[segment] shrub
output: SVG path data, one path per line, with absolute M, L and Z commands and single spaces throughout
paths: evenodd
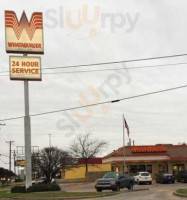
M 23 180 L 19 178 L 16 178 L 15 181 L 16 183 L 23 182 Z
M 25 193 L 26 191 L 26 190 L 25 186 L 15 186 L 11 188 L 11 193 Z
M 59 191 L 61 190 L 59 186 L 60 185 L 54 184 L 36 184 L 32 186 L 27 189 L 26 192 L 30 193 L 31 192 L 38 192 L 53 191 Z
M 11 193 L 24 193 L 39 192 L 54 191 L 59 191 L 62 189 L 58 186 L 60 185 L 54 184 L 36 184 L 30 187 L 26 190 L 25 186 L 16 186 L 12 188 L 11 189 Z

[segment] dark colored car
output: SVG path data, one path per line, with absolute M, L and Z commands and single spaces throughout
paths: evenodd
M 182 182 L 187 183 L 187 170 L 182 170 L 184 171 L 179 172 L 177 176 L 177 180 L 178 182 Z
M 168 173 L 161 173 L 163 174 L 158 174 L 157 179 L 156 177 L 156 182 L 159 183 L 164 183 L 162 184 L 167 183 L 175 183 L 175 179 L 173 175 Z
M 126 177 L 128 176 L 123 174 L 125 173 L 119 172 L 107 172 L 103 177 L 103 178 L 97 180 L 95 186 L 95 187 L 98 192 L 102 192 L 102 190 L 109 190 L 116 191 L 120 191 L 121 188 L 128 188 L 129 190 L 133 190 L 134 182 L 134 178 L 132 177 Z

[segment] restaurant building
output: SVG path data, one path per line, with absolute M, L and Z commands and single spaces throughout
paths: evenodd
M 78 158 L 77 161 L 77 166 L 73 167 L 62 172 L 62 179 L 69 180 L 76 180 L 85 179 L 86 177 L 86 176 L 85 172 L 86 172 L 85 162 L 84 159 L 80 158 Z M 88 178 L 93 178 L 91 177 L 89 176 L 94 176 L 97 177 L 97 174 L 102 174 L 106 172 L 111 171 L 111 165 L 109 164 L 103 164 L 102 162 L 102 158 L 99 157 L 95 158 L 96 157 L 89 159 L 88 164 L 88 173 L 87 175 L 90 177 L 87 177 Z M 95 181 L 95 178 L 94 179 Z
M 158 144 L 160 145 L 138 146 L 128 146 L 119 148 L 103 158 L 103 164 L 111 164 L 111 170 L 114 171 L 123 171 L 124 161 L 124 154 L 125 156 L 125 161 L 126 171 L 131 174 L 135 174 L 140 171 L 147 171 L 151 173 L 153 178 L 155 178 L 158 173 L 171 173 L 175 175 L 176 176 L 177 175 L 179 171 L 186 169 L 187 171 L 187 145 L 175 145 L 169 144 L 163 145 L 165 144 Z

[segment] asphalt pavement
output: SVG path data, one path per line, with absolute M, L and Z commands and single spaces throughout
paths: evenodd
M 187 188 L 187 184 L 183 183 L 177 183 L 175 184 L 163 184 L 143 185 L 135 185 L 134 189 L 135 189 L 135 191 L 121 194 L 115 196 L 105 197 L 102 198 L 104 200 L 113 200 L 115 199 L 122 200 L 126 199 L 131 200 L 180 200 L 183 198 L 175 196 L 172 194 L 178 189 L 183 188 Z M 66 191 L 77 192 L 91 192 L 95 191 L 94 187 L 94 183 L 77 183 L 73 184 L 61 184 L 61 186 L 62 190 Z M 147 189 L 149 190 L 137 191 L 136 191 L 136 189 Z M 96 200 L 100 200 L 101 198 L 93 198 Z M 127 189 L 122 189 L 125 190 Z

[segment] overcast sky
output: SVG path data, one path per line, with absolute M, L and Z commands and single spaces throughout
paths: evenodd
M 42 68 L 97 63 L 99 63 L 171 55 L 187 53 L 187 46 L 186 42 L 187 34 L 187 0 L 116 0 L 88 0 L 71 0 L 67 1 L 61 0 L 49 1 L 29 0 L 0 0 L 0 56 L 1 64 L 0 71 L 9 71 L 9 56 L 5 51 L 4 10 L 14 10 L 19 19 L 24 9 L 29 19 L 35 11 L 43 12 L 44 22 L 44 31 L 45 53 L 42 57 Z M 187 88 L 179 90 L 125 101 L 113 104 L 78 110 L 74 112 L 59 113 L 35 117 L 32 118 L 32 145 L 42 148 L 49 144 L 49 138 L 48 134 L 52 134 L 52 145 L 66 149 L 77 134 L 89 132 L 96 138 L 106 140 L 109 144 L 107 149 L 100 155 L 104 155 L 122 146 L 122 115 L 124 114 L 130 129 L 130 137 L 135 140 L 135 145 L 144 145 L 162 143 L 172 143 L 187 142 Z M 116 64 L 53 70 L 43 70 L 43 73 L 57 73 L 55 74 L 43 74 L 43 82 L 30 82 L 30 113 L 34 114 L 116 99 L 169 88 L 186 84 L 187 65 L 180 65 L 151 68 L 82 73 L 59 73 L 79 70 L 106 69 L 113 69 L 179 63 L 187 63 L 187 56 L 121 64 Z M 8 74 L 0 73 L 0 120 L 24 115 L 24 93 L 22 81 L 10 81 Z M 7 127 L 1 127 L 0 134 L 0 153 L 8 155 L 9 146 L 4 142 L 10 140 L 16 141 L 13 147 L 24 145 L 23 119 L 9 121 L 5 121 Z M 8 159 L 1 156 L 0 166 L 8 167 Z M 89 19 L 93 19 L 93 15 L 96 19 L 94 23 L 89 23 Z

